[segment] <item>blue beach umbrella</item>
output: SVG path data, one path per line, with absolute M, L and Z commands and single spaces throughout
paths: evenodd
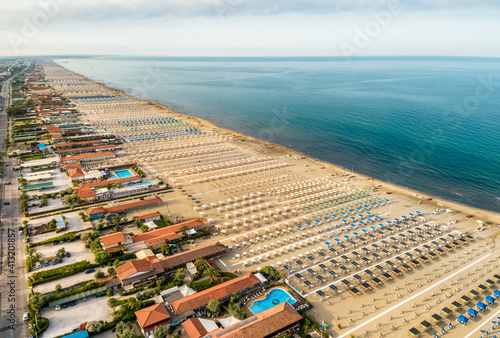
M 459 323 L 460 323 L 464 325 L 466 325 L 468 323 L 469 319 L 463 315 L 460 315 L 457 319 Z
M 472 317 L 470 318 L 474 318 L 478 315 L 478 311 L 477 311 L 472 308 L 471 308 L 467 310 L 467 313 Z
M 481 311 L 482 311 L 486 310 L 487 306 L 487 305 L 481 302 L 478 302 L 476 305 L 477 308 Z

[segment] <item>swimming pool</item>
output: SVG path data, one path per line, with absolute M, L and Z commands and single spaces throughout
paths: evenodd
M 255 301 L 251 307 L 249 308 L 252 313 L 256 314 L 282 303 L 286 301 L 291 305 L 295 303 L 296 301 L 288 292 L 280 288 L 276 288 L 271 290 L 265 298 L 261 300 Z
M 119 178 L 126 178 L 134 176 L 130 171 L 125 169 L 126 170 L 122 170 L 114 171 L 114 174 Z

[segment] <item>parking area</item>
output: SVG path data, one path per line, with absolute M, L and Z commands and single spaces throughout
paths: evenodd
M 44 337 L 55 337 L 71 331 L 75 327 L 80 325 L 81 323 L 98 320 L 108 321 L 112 321 L 112 311 L 107 302 L 108 297 L 100 297 L 90 296 L 87 301 L 77 300 L 75 305 L 56 311 L 55 308 L 45 309 L 41 312 L 41 315 L 49 320 L 50 326 L 44 334 Z
M 44 193 L 48 194 L 61 191 L 69 188 L 73 188 L 73 185 L 70 179 L 65 172 L 61 172 L 57 169 L 52 171 L 52 178 L 42 182 L 53 182 L 53 187 L 43 189 L 38 191 L 39 190 L 27 191 L 28 196 L 32 197 L 34 196 L 41 195 Z M 41 183 L 39 182 L 33 182 L 36 183 Z
M 65 219 L 68 223 L 66 232 L 74 231 L 78 231 L 90 228 L 92 228 L 92 224 L 90 222 L 86 222 L 82 221 L 79 215 L 79 211 L 71 211 L 73 212 L 64 213 Z M 39 242 L 55 237 L 62 235 L 64 232 L 57 233 L 55 231 L 37 235 L 30 239 L 33 242 Z M 28 224 L 30 227 L 34 227 L 46 224 L 52 220 L 54 216 L 48 216 L 30 220 Z
M 59 249 L 64 248 L 66 252 L 70 252 L 70 257 L 64 257 L 62 263 L 54 264 L 53 266 L 52 262 L 49 266 L 44 266 L 40 268 L 33 269 L 31 273 L 51 269 L 62 266 L 86 260 L 92 263 L 95 263 L 94 256 L 89 249 L 86 249 L 84 243 L 80 240 L 76 240 L 72 242 L 55 245 L 51 244 L 43 245 L 35 247 L 36 251 L 42 253 L 42 259 L 48 258 L 56 256 L 56 253 Z
M 47 206 L 38 207 L 43 202 L 40 200 L 29 201 L 29 206 L 28 211 L 31 213 L 42 212 L 56 209 L 61 208 L 66 206 L 65 204 L 64 206 L 62 199 L 58 198 L 49 198 L 47 201 Z
M 34 286 L 34 292 L 45 293 L 51 292 L 55 290 L 55 285 L 60 284 L 62 288 L 69 287 L 78 283 L 84 281 L 94 280 L 94 276 L 95 272 L 87 274 L 83 272 L 77 274 L 58 279 L 53 281 Z M 108 269 L 95 269 L 96 271 L 100 270 L 106 274 Z M 38 270 L 41 271 L 43 270 Z

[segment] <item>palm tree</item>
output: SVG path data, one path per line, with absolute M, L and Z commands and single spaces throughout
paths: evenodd
M 209 277 L 210 282 L 211 282 L 215 281 L 220 274 L 219 273 L 218 269 L 214 267 L 211 266 L 207 268 L 206 273 L 207 277 Z
M 196 267 L 198 272 L 201 272 L 208 268 L 209 266 L 207 262 L 204 258 L 198 258 L 194 263 L 195 267 Z
M 35 251 L 32 255 L 32 258 L 34 262 L 39 262 L 40 260 L 43 256 L 44 255 L 40 252 Z

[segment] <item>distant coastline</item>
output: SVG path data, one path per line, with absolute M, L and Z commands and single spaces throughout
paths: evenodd
M 438 196 L 439 203 L 444 205 L 445 204 L 450 207 L 454 206 L 457 209 L 463 210 L 465 208 L 492 219 L 498 217 L 500 213 L 493 211 L 489 211 L 486 209 L 469 206 L 463 203 L 455 202 L 439 197 Z M 384 184 L 385 187 L 390 186 L 394 191 L 398 190 L 406 195 L 417 195 L 427 197 L 433 195 L 420 191 L 416 191 L 419 189 L 407 189 L 397 185 L 381 180 L 375 179 L 376 184 Z M 176 113 L 187 116 L 191 118 L 199 120 L 201 123 L 213 125 L 213 126 L 226 132 L 235 134 L 242 138 L 256 139 L 255 137 L 246 135 L 229 129 L 223 128 L 215 123 L 209 121 L 205 119 L 188 114 L 176 112 Z M 289 152 L 293 151 L 297 155 L 310 157 L 311 155 L 296 150 L 292 150 L 287 147 L 278 144 L 274 142 L 275 146 L 281 148 L 280 152 Z M 352 168 L 344 168 L 341 166 L 322 159 L 322 162 L 328 165 L 335 167 L 340 173 L 346 171 L 351 171 Z M 111 89 L 115 90 L 127 95 L 125 91 L 121 89 L 117 89 L 109 85 L 107 81 L 105 85 Z M 164 106 L 168 109 L 174 111 L 169 107 L 158 102 L 147 100 L 152 104 Z M 259 142 L 270 144 L 271 142 L 263 140 Z M 94 81 L 101 84 L 103 81 Z M 461 192 L 456 192 L 458 197 Z M 369 175 L 362 175 L 366 178 Z M 433 197 L 435 201 L 437 197 Z M 77 74 L 79 73 L 72 71 Z M 84 76 L 84 74 L 79 74 Z M 65 68 L 64 66 L 59 64 Z

